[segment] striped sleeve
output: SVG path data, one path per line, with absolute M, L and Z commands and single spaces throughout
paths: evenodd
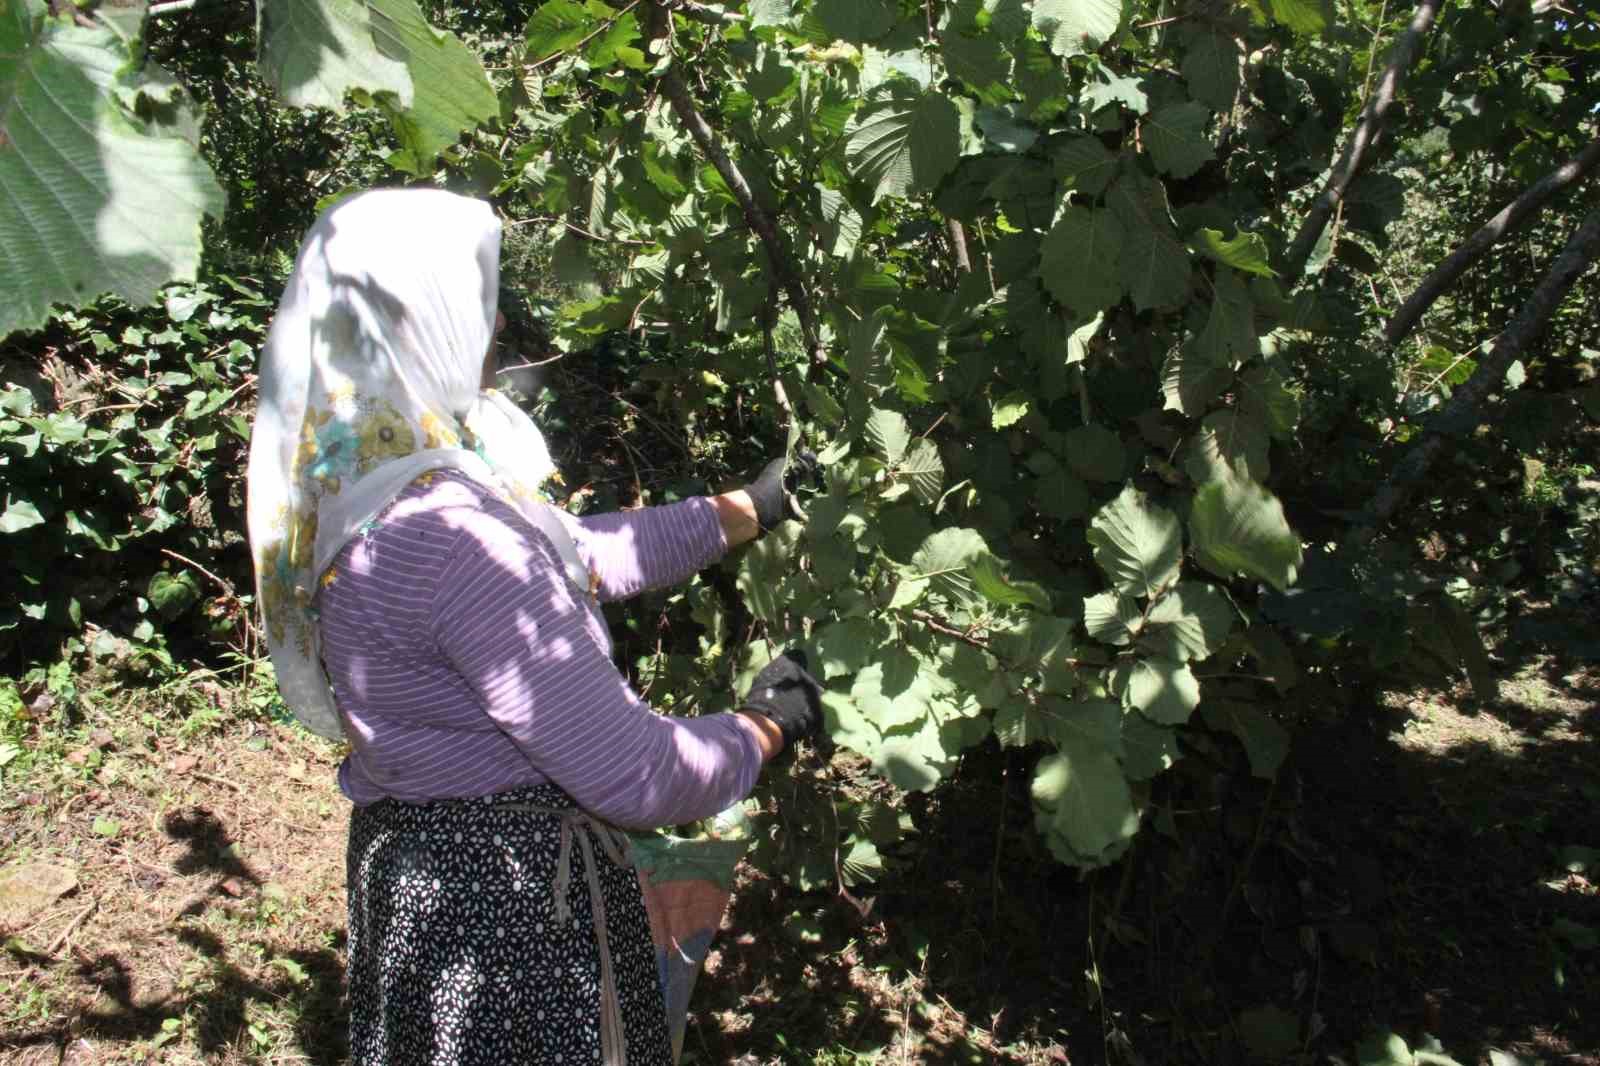
M 728 548 L 714 505 L 706 497 L 695 497 L 681 502 L 577 518 L 559 511 L 571 531 L 582 561 L 599 580 L 597 595 L 604 602 L 625 599 L 641 592 L 680 583 L 722 557 Z
M 433 636 L 447 663 L 465 679 L 496 726 L 518 746 L 534 768 L 567 791 L 580 806 L 620 826 L 642 828 L 682 823 L 713 814 L 749 794 L 760 768 L 761 756 L 756 740 L 730 713 L 685 720 L 656 714 L 635 695 L 598 641 L 587 612 L 563 577 L 549 541 L 507 508 L 488 505 L 463 526 L 442 570 L 432 623 Z

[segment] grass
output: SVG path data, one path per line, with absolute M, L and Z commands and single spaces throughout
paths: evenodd
M 1199 769 L 1159 798 L 1174 812 L 1175 837 L 1149 831 L 1122 865 L 1081 880 L 1041 855 L 1013 752 L 974 751 L 949 790 L 908 801 L 918 840 L 855 905 L 826 892 L 801 894 L 747 869 L 695 995 L 686 1064 L 881 1066 L 909 1063 L 1116 1063 L 1353 1062 L 1355 1044 L 1375 1027 L 1393 1027 L 1415 1048 L 1431 1033 L 1464 1064 L 1488 1062 L 1491 1048 L 1555 1066 L 1595 1066 L 1600 1019 L 1582 1008 L 1600 987 L 1596 745 L 1600 673 L 1536 656 L 1503 672 L 1499 701 L 1478 705 L 1462 690 L 1387 692 L 1374 708 L 1319 715 L 1302 735 L 1278 784 L 1213 775 L 1204 759 L 1239 757 L 1224 749 L 1180 763 Z M 76 889 L 26 913 L 0 912 L 0 1060 L 19 1066 L 112 1063 L 341 1063 L 345 804 L 333 782 L 340 750 L 266 715 L 260 677 L 127 686 L 92 669 L 72 677 L 73 694 L 14 734 L 21 752 L 0 773 L 0 873 L 34 862 L 71 870 Z M 1256 1034 L 1251 1017 L 1278 1019 L 1286 1033 Z

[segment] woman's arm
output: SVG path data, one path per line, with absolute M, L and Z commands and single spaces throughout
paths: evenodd
M 759 530 L 755 508 L 748 493 L 741 489 L 715 496 L 695 498 L 677 503 L 577 518 L 557 509 L 571 532 L 582 562 L 598 580 L 597 595 L 603 602 L 624 599 L 647 590 L 677 584 L 721 558 L 729 550 L 754 538 Z
M 646 827 L 675 824 L 710 815 L 745 797 L 753 786 L 763 760 L 782 746 L 760 715 L 722 714 L 690 719 L 660 716 L 639 700 L 599 644 L 591 615 L 576 599 L 545 539 L 508 507 L 490 500 L 461 528 L 441 576 L 433 626 L 434 638 L 447 664 L 469 683 L 493 723 L 523 751 L 530 764 L 594 814 L 625 827 Z

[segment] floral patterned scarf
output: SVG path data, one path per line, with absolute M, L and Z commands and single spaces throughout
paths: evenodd
M 499 392 L 479 388 L 497 309 L 500 224 L 488 204 L 436 189 L 373 190 L 345 199 L 322 214 L 306 237 L 273 321 L 262 355 L 258 406 L 249 455 L 247 516 L 260 608 L 281 695 L 299 721 L 320 735 L 338 739 L 344 733 L 321 661 L 315 607 L 316 585 L 344 544 L 373 521 L 410 482 L 429 470 L 457 469 L 504 497 L 552 540 L 575 586 L 587 593 L 588 578 L 560 512 L 539 501 L 536 489 L 555 470 L 544 440 L 532 421 Z

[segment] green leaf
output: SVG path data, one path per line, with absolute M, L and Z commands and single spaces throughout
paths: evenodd
M 896 470 L 896 477 L 905 479 L 910 485 L 914 494 L 922 503 L 931 505 L 938 500 L 943 486 L 944 468 L 937 446 L 926 438 L 913 441 Z
M 1322 32 L 1327 26 L 1329 21 L 1325 0 L 1269 0 L 1273 17 L 1279 22 L 1298 33 L 1305 34 L 1314 34 Z
M 772 624 L 780 622 L 787 605 L 782 594 L 781 582 L 789 567 L 789 559 L 799 534 L 796 523 L 784 523 L 752 545 L 741 559 L 736 583 L 751 614 L 759 620 Z
M 833 741 L 870 759 L 874 757 L 882 741 L 881 732 L 868 721 L 864 713 L 848 695 L 824 689 L 821 700 L 824 720 L 828 735 Z
M 852 841 L 848 851 L 840 858 L 840 873 L 845 883 L 852 888 L 875 880 L 883 874 L 884 862 L 877 848 L 871 840 L 857 839 Z
M 1033 500 L 1040 512 L 1063 521 L 1069 521 L 1080 518 L 1087 514 L 1092 504 L 1092 500 L 1084 483 L 1065 469 L 1057 469 L 1039 478 L 1035 486 Z
M 1123 767 L 1129 779 L 1137 781 L 1148 780 L 1173 765 L 1181 755 L 1174 729 L 1155 724 L 1138 712 L 1126 712 L 1122 721 Z
M 1122 221 L 1110 210 L 1069 205 L 1062 209 L 1059 217 L 1040 245 L 1039 277 L 1053 296 L 1077 315 L 1088 316 L 1114 304 L 1122 294 L 1118 271 L 1125 239 Z
M 954 167 L 960 155 L 959 114 L 948 96 L 936 91 L 910 98 L 894 96 L 863 108 L 852 122 L 853 128 L 846 142 L 846 157 L 856 175 L 872 189 L 874 203 L 886 196 L 902 197 L 932 190 Z M 840 0 L 853 5 L 856 0 Z
M 819 235 L 823 237 L 824 246 L 833 256 L 848 257 L 854 253 L 861 239 L 863 220 L 842 193 L 822 187 L 819 191 L 820 207 L 819 217 L 823 225 L 819 227 Z
M 391 109 L 391 119 L 405 154 L 402 169 L 419 174 L 430 170 L 439 153 L 457 141 L 463 133 L 499 116 L 499 101 L 476 54 L 453 35 L 431 27 L 414 0 L 369 0 L 373 39 L 382 54 L 403 60 L 413 87 L 410 105 L 402 110 Z
M 813 9 L 816 19 L 833 39 L 859 45 L 878 39 L 892 28 L 896 18 L 894 8 L 884 0 L 820 0 Z
M 963 81 L 982 98 L 996 100 L 1011 96 L 1005 84 L 1009 79 L 1010 63 L 1000 41 L 990 33 L 969 35 L 956 30 L 948 30 L 940 36 L 940 47 L 947 69 L 952 76 Z
M 870 446 L 883 454 L 887 465 L 893 467 L 905 456 L 912 437 L 910 428 L 904 416 L 895 410 L 876 409 L 869 417 L 863 430 L 864 438 Z
M 585 60 L 594 71 L 601 71 L 618 64 L 633 70 L 648 70 L 651 65 L 642 50 L 633 44 L 642 37 L 636 16 L 631 11 L 617 18 L 586 46 L 584 53 Z
M 1211 115 L 1204 105 L 1193 100 L 1165 107 L 1147 117 L 1143 126 L 1143 142 L 1157 170 L 1179 179 L 1188 178 L 1216 157 L 1206 131 Z
M 583 5 L 572 0 L 548 0 L 530 15 L 524 30 L 524 37 L 527 59 L 534 61 L 543 60 L 573 47 L 596 29 L 600 21 Z
M 12 534 L 42 524 L 46 521 L 31 501 L 12 498 L 8 495 L 5 501 L 6 505 L 4 511 L 0 513 L 0 534 Z
M 1200 562 L 1224 577 L 1241 572 L 1270 584 L 1281 591 L 1294 583 L 1303 556 L 1299 539 L 1288 525 L 1278 499 L 1260 484 L 1229 478 L 1206 483 L 1195 494 L 1189 521 L 1190 531 Z
M 1176 578 L 1182 549 L 1181 529 L 1175 516 L 1130 484 L 1113 500 L 1101 507 L 1092 520 L 1086 535 L 1093 549 L 1094 560 L 1114 587 L 1129 597 L 1152 597 Z
M 1162 383 L 1165 410 L 1178 410 L 1192 417 L 1198 417 L 1234 380 L 1234 373 L 1228 366 L 1219 364 L 1196 340 L 1172 348 L 1163 366 Z
M 258 70 L 266 81 L 290 107 L 324 107 L 343 114 L 348 96 L 353 90 L 372 95 L 391 94 L 400 108 L 412 106 L 414 85 L 403 58 L 380 52 L 374 38 L 373 5 L 363 0 L 263 0 L 257 7 Z
M 1084 623 L 1086 631 L 1090 637 L 1103 643 L 1119 646 L 1131 644 L 1135 632 L 1141 627 L 1143 614 L 1136 601 L 1110 590 L 1084 598 Z
M 870 663 L 856 674 L 850 691 L 851 698 L 870 723 L 884 734 L 897 729 L 915 728 L 929 713 L 929 706 L 937 697 L 932 674 L 920 668 L 920 661 L 910 656 L 907 668 L 901 668 L 893 660 L 882 660 Z
M 949 528 L 936 532 L 927 538 L 912 557 L 912 565 L 919 577 L 928 579 L 934 592 L 956 602 L 968 601 L 976 594 L 969 568 L 972 558 L 989 552 L 981 534 L 973 530 L 961 528 Z
M 1121 0 L 1035 0 L 1032 10 L 1032 23 L 1057 55 L 1069 57 L 1093 52 L 1113 36 L 1121 22 L 1123 13 Z
M 1298 422 L 1300 411 L 1299 397 L 1290 389 L 1279 373 L 1258 365 L 1250 369 L 1240 379 L 1242 408 L 1259 421 L 1274 438 L 1287 439 Z
M 1122 769 L 1115 757 L 1106 749 L 1087 741 L 1072 740 L 1063 746 L 1059 754 L 1046 757 L 1037 766 L 1030 790 L 1035 808 L 1035 824 L 1049 836 L 1057 836 L 1071 853 L 1089 866 L 1111 847 L 1130 840 L 1138 830 L 1139 816 Z
M 1007 606 L 1030 606 L 1043 611 L 1050 611 L 1051 602 L 1047 592 L 1037 583 L 1026 581 L 1012 581 L 1004 575 L 999 560 L 986 552 L 970 557 L 969 572 L 974 585 L 978 592 L 991 602 Z
M 1225 409 L 1207 415 L 1189 444 L 1185 465 L 1186 472 L 1197 484 L 1230 477 L 1248 480 L 1264 480 L 1270 472 L 1268 460 L 1269 438 L 1259 420 L 1239 410 Z
M 1138 174 L 1123 174 L 1107 193 L 1108 204 L 1117 214 L 1125 233 L 1118 274 L 1138 310 L 1179 305 L 1188 300 L 1191 271 L 1189 253 L 1176 238 L 1163 186 L 1154 179 Z
M 1224 594 L 1211 585 L 1192 581 L 1180 581 L 1173 589 L 1161 598 L 1149 612 L 1145 631 L 1140 636 L 1140 648 L 1153 655 L 1178 662 L 1205 659 L 1222 647 L 1234 623 L 1236 613 Z
M 1030 402 L 1028 394 L 1021 392 L 1011 392 L 991 403 L 991 426 L 997 430 L 1007 428 L 1013 425 L 1028 413 Z
M 1237 96 L 1240 79 L 1241 50 L 1237 40 L 1230 34 L 1214 31 L 1198 32 L 1190 42 L 1182 62 L 1182 72 L 1194 97 L 1218 112 L 1232 111 Z
M 97 835 L 109 838 L 115 838 L 120 834 L 122 826 L 119 821 L 102 816 L 97 816 L 92 823 L 92 831 Z
M 1091 137 L 1071 137 L 1064 141 L 1053 154 L 1055 176 L 1070 183 L 1072 187 L 1090 197 L 1103 193 L 1115 175 L 1118 157 L 1105 148 L 1098 139 Z
M 874 768 L 898 788 L 907 791 L 926 791 L 936 786 L 955 769 L 960 753 L 959 749 L 952 750 L 947 744 L 938 719 L 931 714 L 924 718 L 918 728 L 885 736 L 873 761 Z
M 1180 725 L 1186 722 L 1200 702 L 1199 682 L 1187 664 L 1164 659 L 1150 658 L 1121 662 L 1113 676 L 1114 689 L 1119 692 L 1126 707 L 1140 711 L 1153 721 L 1163 724 Z
M 1124 446 L 1116 433 L 1098 424 L 1091 424 L 1075 427 L 1066 433 L 1064 447 L 1068 464 L 1080 477 L 1090 481 L 1117 482 L 1122 480 L 1127 461 Z
M 1254 776 L 1267 779 L 1273 778 L 1286 757 L 1289 746 L 1289 737 L 1285 728 L 1256 706 L 1234 700 L 1209 701 L 1201 715 L 1208 728 L 1231 733 L 1243 744 Z
M 748 7 L 751 28 L 759 28 L 765 26 L 782 26 L 788 24 L 793 16 L 793 0 L 750 0 Z
M 172 572 L 161 571 L 153 575 L 148 584 L 146 595 L 152 607 L 166 618 L 174 618 L 198 601 L 201 591 L 198 581 L 186 571 Z
M 1264 240 L 1260 235 L 1244 231 L 1238 231 L 1232 240 L 1224 240 L 1222 231 L 1203 227 L 1191 238 L 1191 246 L 1197 252 L 1219 263 L 1247 273 L 1269 277 L 1276 276 L 1269 263 L 1268 250 Z
M 818 629 L 814 638 L 815 671 L 825 680 L 858 672 L 867 665 L 881 641 L 878 624 L 869 618 L 855 617 L 831 623 Z
M 1075 623 L 1071 619 L 1032 613 L 1017 629 L 996 633 L 992 648 L 1016 670 L 1038 674 L 1043 691 L 1064 695 L 1070 694 L 1076 684 L 1076 671 L 1074 631 Z
M 131 74 L 129 46 L 104 26 L 86 27 L 46 18 L 38 0 L 12 0 L 0 9 L 0 249 L 0 336 L 44 325 L 54 304 L 84 305 L 110 290 L 135 307 L 152 302 L 160 288 L 171 280 L 193 278 L 200 259 L 201 216 L 222 217 L 225 196 L 197 150 L 194 112 L 171 89 L 171 75 L 147 62 L 142 75 Z M 132 110 L 143 99 L 149 120 Z

